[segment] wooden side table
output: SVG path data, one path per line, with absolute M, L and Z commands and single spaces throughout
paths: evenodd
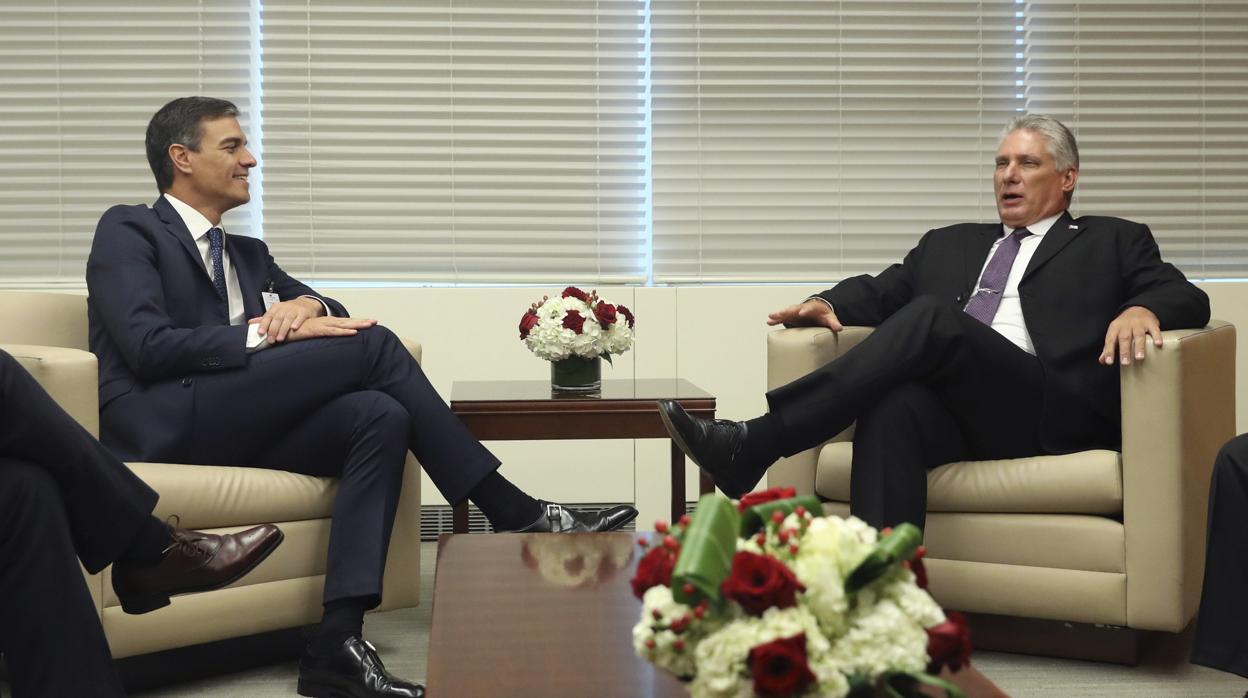
M 603 380 L 601 392 L 593 396 L 553 394 L 548 381 L 484 381 L 456 382 L 452 385 L 450 408 L 480 440 L 538 440 L 670 438 L 658 413 L 657 400 L 674 399 L 692 415 L 703 418 L 714 418 L 716 398 L 684 379 Z M 671 518 L 673 522 L 685 513 L 685 455 L 673 441 L 671 445 Z M 456 534 L 468 531 L 468 504 L 464 502 L 454 508 L 452 529 Z M 704 473 L 700 473 L 700 490 L 702 494 L 714 491 L 713 481 Z

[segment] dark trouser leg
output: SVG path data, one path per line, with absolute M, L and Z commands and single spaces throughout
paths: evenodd
M 1248 602 L 1243 596 L 1248 584 L 1248 434 L 1234 438 L 1222 448 L 1215 461 L 1210 491 L 1205 570 L 1192 662 L 1248 677 Z
M 906 384 L 918 383 L 930 389 L 962 428 L 972 455 L 978 458 L 1010 458 L 1042 453 L 1036 433 L 1043 393 L 1043 378 L 1039 361 L 952 304 L 922 295 L 893 315 L 860 344 L 840 358 L 767 395 L 771 411 L 781 422 L 784 454 L 790 455 L 812 447 L 842 431 L 882 397 Z
M 196 381 L 196 412 L 204 421 L 197 447 L 228 434 L 230 442 L 215 462 L 249 464 L 276 436 L 291 431 L 334 398 L 364 390 L 381 391 L 395 400 L 410 415 L 408 446 L 448 502 L 457 503 L 487 474 L 498 468 L 499 461 L 468 431 L 439 396 L 400 341 L 388 329 L 378 326 L 353 336 L 302 341 L 268 349 L 250 356 L 247 368 L 200 375 Z M 206 462 L 202 448 L 192 448 L 177 457 L 192 462 Z
M 967 456 L 967 448 L 958 424 L 933 391 L 919 384 L 907 384 L 890 392 L 860 414 L 854 432 L 851 484 L 851 513 L 878 528 L 909 522 L 922 528 L 925 522 L 927 491 L 927 470 L 942 464 L 963 459 Z
M 8 666 L 15 695 L 35 698 L 69 696 L 124 696 L 96 610 L 79 568 L 64 502 L 57 482 L 44 468 L 18 461 L 0 459 L 0 620 L 0 648 Z
M 331 526 L 324 595 L 325 602 L 346 598 L 367 598 L 369 609 L 380 602 L 385 561 L 402 484 L 410 416 L 392 397 L 378 391 L 360 391 L 335 398 L 277 441 L 254 461 L 257 466 L 339 478 Z
M 56 404 L 21 365 L 7 353 L 0 352 L 0 454 L 22 460 L 45 470 L 54 480 L 64 501 L 70 532 L 79 557 L 88 570 L 96 572 L 116 560 L 149 521 L 158 495 L 127 468 Z

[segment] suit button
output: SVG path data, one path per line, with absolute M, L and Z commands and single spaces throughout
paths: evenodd
M 182 378 L 181 385 L 184 387 L 190 387 L 193 383 L 193 379 L 189 377 Z

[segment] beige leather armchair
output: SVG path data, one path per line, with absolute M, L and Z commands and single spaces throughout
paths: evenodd
M 1165 332 L 1161 350 L 1151 346 L 1145 362 L 1121 369 L 1123 452 L 1097 450 L 1064 455 L 997 461 L 949 463 L 930 471 L 926 541 L 932 593 L 944 607 L 977 613 L 1178 632 L 1195 616 L 1201 588 L 1208 486 L 1213 461 L 1219 447 L 1235 434 L 1235 330 L 1227 323 L 1214 321 L 1204 329 Z M 769 470 L 768 486 L 793 486 L 801 493 L 818 493 L 831 513 L 848 514 L 852 428 L 823 445 L 781 461 Z M 855 327 L 836 335 L 826 329 L 796 328 L 771 333 L 768 346 L 768 386 L 780 386 L 845 353 L 871 331 Z
M 254 468 L 157 463 L 133 463 L 129 466 L 161 495 L 154 515 L 163 518 L 177 513 L 183 527 L 219 532 L 240 530 L 261 523 L 276 523 L 285 533 L 285 541 L 266 561 L 237 583 L 220 590 L 174 598 L 171 606 L 138 617 L 124 614 L 111 587 L 110 568 L 86 578 L 115 658 L 314 623 L 319 620 L 331 514 L 336 488 L 336 480 Z M 0 292 L 0 348 L 17 358 L 65 410 L 98 437 L 98 393 L 96 357 L 87 350 L 86 296 L 80 295 L 26 292 Z M 384 580 L 383 610 L 417 605 L 419 595 L 420 565 L 420 467 L 409 454 Z M 421 347 L 408 341 L 408 348 L 419 361 Z

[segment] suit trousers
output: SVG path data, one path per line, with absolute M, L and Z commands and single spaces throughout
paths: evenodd
M 1248 585 L 1248 433 L 1232 439 L 1222 448 L 1215 461 L 1210 490 L 1209 501 L 1205 571 L 1191 662 L 1248 677 L 1248 636 L 1244 629 L 1248 623 L 1248 604 L 1243 597 Z
M 340 479 L 332 519 L 324 601 L 364 596 L 379 604 L 381 583 L 407 453 L 410 449 L 448 502 L 459 503 L 480 480 L 501 464 L 468 430 L 439 396 L 399 338 L 380 325 L 347 337 L 322 338 L 278 345 L 250 355 L 245 368 L 196 375 L 193 437 L 178 458 L 191 463 L 214 463 L 270 468 Z
M 99 612 L 86 587 L 78 560 L 93 574 L 117 559 L 147 524 L 158 496 L 53 401 L 13 357 L 0 351 L 0 651 L 5 657 L 16 696 L 124 696 L 99 619 Z
M 1039 435 L 1044 376 L 1038 360 L 950 302 L 930 296 L 919 296 L 884 321 L 863 341 L 840 358 L 767 394 L 770 410 L 780 421 L 783 455 L 791 455 L 823 443 L 856 422 L 851 481 L 851 512 L 877 528 L 907 522 L 925 525 L 928 469 L 953 461 L 1015 458 L 1044 454 Z

